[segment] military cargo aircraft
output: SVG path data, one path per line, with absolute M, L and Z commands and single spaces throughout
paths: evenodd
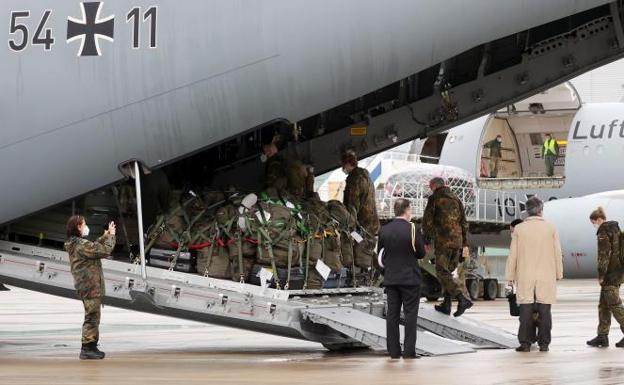
M 149 1 L 76 1 L 6 0 L 0 6 L 7 44 L 0 51 L 0 111 L 4 120 L 0 143 L 0 174 L 5 178 L 0 194 L 0 223 L 6 224 L 118 182 L 127 174 L 135 177 L 139 202 L 138 164 L 147 169 L 168 168 L 169 174 L 213 185 L 233 184 L 246 189 L 256 189 L 262 166 L 258 159 L 262 143 L 278 134 L 286 138 L 283 150 L 295 153 L 319 173 L 335 168 L 343 151 L 353 148 L 362 158 L 417 138 L 433 135 L 503 107 L 624 55 L 623 7 L 620 1 L 595 0 L 507 1 L 421 1 L 399 0 L 289 1 L 253 0 L 237 2 L 223 0 Z M 118 261 L 104 261 L 107 295 L 104 302 L 115 306 L 317 341 L 330 348 L 384 346 L 383 296 L 374 288 L 351 288 L 319 293 L 291 292 L 146 267 L 142 257 L 141 266 Z M 36 246 L 0 240 L 0 278 L 4 283 L 68 297 L 75 297 L 65 253 Z M 421 309 L 421 325 L 447 338 L 459 338 L 484 346 L 511 347 L 515 342 L 509 336 Z M 419 354 L 445 354 L 467 352 L 473 349 L 424 333 L 419 338 Z

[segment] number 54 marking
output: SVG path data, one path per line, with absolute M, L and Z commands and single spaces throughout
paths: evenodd
M 15 37 L 7 41 L 10 49 L 16 52 L 20 52 L 27 48 L 29 41 L 29 30 L 27 25 L 20 23 L 19 19 L 30 18 L 30 11 L 15 11 L 11 13 L 9 34 Z M 45 10 L 38 25 L 32 40 L 32 45 L 43 45 L 45 51 L 50 51 L 56 40 L 52 36 L 52 30 L 44 28 L 52 13 L 52 10 Z M 45 36 L 42 35 L 45 29 Z

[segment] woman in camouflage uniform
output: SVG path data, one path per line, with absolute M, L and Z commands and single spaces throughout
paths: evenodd
M 620 286 L 623 280 L 623 275 L 624 271 L 621 264 L 620 237 L 620 229 L 617 221 L 607 221 L 605 211 L 600 207 L 591 213 L 590 220 L 597 229 L 598 249 L 597 257 L 598 275 L 601 290 L 598 310 L 599 322 L 597 333 L 597 337 L 586 342 L 589 346 L 598 347 L 609 347 L 608 337 L 611 321 L 612 314 L 619 324 L 622 331 L 624 332 L 624 307 L 619 292 Z M 624 339 L 616 343 L 616 347 L 624 347 Z
M 89 229 L 83 216 L 71 216 L 68 221 L 66 227 L 68 239 L 65 243 L 64 248 L 68 252 L 71 269 L 78 298 L 84 302 L 85 316 L 82 331 L 82 347 L 79 359 L 103 359 L 106 354 L 97 348 L 99 337 L 99 328 L 102 300 L 105 294 L 105 284 L 100 260 L 109 256 L 113 250 L 115 243 L 116 226 L 112 221 L 105 233 L 94 242 L 85 239 L 89 234 Z

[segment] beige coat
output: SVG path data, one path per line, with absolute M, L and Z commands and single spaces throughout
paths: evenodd
M 510 253 L 506 267 L 506 278 L 517 283 L 517 300 L 519 304 L 529 304 L 535 302 L 543 304 L 552 304 L 556 302 L 556 280 L 562 279 L 563 275 L 562 254 L 558 233 L 554 225 L 547 222 L 540 217 L 530 217 L 522 223 L 515 227 L 510 249 Z

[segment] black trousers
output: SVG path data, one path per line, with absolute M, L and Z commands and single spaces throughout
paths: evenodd
M 520 316 L 520 323 L 518 335 L 518 339 L 521 344 L 531 344 L 537 340 L 538 344 L 541 346 L 548 346 L 551 342 L 551 331 L 552 327 L 551 304 L 543 304 L 535 303 L 533 304 L 519 304 Z M 537 317 L 533 316 L 537 312 Z
M 405 331 L 403 356 L 412 356 L 416 354 L 417 321 L 420 299 L 420 286 L 387 286 L 386 289 L 388 309 L 386 321 L 387 350 L 391 357 L 397 357 L 401 356 L 400 331 L 399 325 L 401 308 L 402 306 L 405 318 L 404 329 Z

